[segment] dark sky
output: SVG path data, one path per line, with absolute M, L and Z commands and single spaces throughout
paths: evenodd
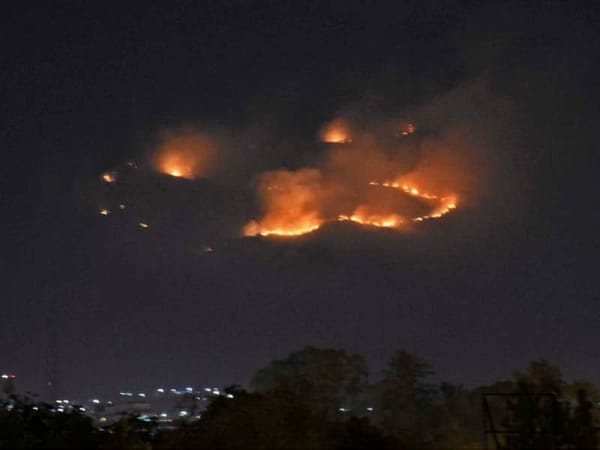
M 558 362 L 570 377 L 584 377 L 600 383 L 600 288 L 598 280 L 600 65 L 599 13 L 582 2 L 494 2 L 233 1 L 165 2 L 160 5 L 64 2 L 7 7 L 0 20 L 0 146 L 2 153 L 1 203 L 0 370 L 16 372 L 21 387 L 42 392 L 53 345 L 49 323 L 56 325 L 58 373 L 62 393 L 80 395 L 175 385 L 245 383 L 256 368 L 305 345 L 334 346 L 365 354 L 376 374 L 396 347 L 415 351 L 433 364 L 439 378 L 471 384 L 493 381 L 541 356 Z M 481 194 L 469 206 L 412 234 L 331 227 L 303 239 L 288 241 L 235 238 L 235 231 L 257 214 L 253 184 L 259 171 L 283 167 L 297 168 L 317 159 L 322 149 L 313 141 L 318 128 L 342 110 L 380 117 L 407 111 L 429 119 L 432 127 L 459 124 L 475 139 Z M 104 198 L 99 173 L 143 159 L 163 130 L 188 124 L 216 131 L 228 144 L 228 161 L 216 182 L 172 180 L 141 169 L 125 178 L 119 194 L 138 204 L 137 216 L 103 222 L 97 213 L 98 199 Z M 153 223 L 152 232 L 142 233 L 135 225 L 141 213 Z M 209 256 L 200 249 L 209 244 L 216 248 Z

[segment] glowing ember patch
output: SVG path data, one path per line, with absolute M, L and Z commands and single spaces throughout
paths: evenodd
M 192 179 L 207 175 L 213 168 L 215 164 L 216 154 L 217 149 L 212 140 L 205 136 L 198 134 L 184 134 L 180 135 L 167 137 L 155 154 L 154 164 L 157 171 L 177 178 Z
M 114 183 L 116 180 L 116 175 L 112 172 L 107 172 L 103 174 L 102 175 L 102 180 L 107 183 Z
M 334 131 L 330 133 L 325 137 L 324 142 L 329 143 L 336 143 L 340 144 L 347 143 L 351 143 L 352 141 L 347 135 L 341 132 L 337 131 Z
M 335 120 L 326 126 L 321 133 L 321 140 L 326 143 L 334 143 L 336 144 L 351 143 L 352 141 L 349 125 L 345 121 L 339 120 Z
M 178 178 L 193 179 L 195 177 L 191 168 L 187 167 L 185 162 L 180 158 L 171 154 L 170 156 L 165 156 L 161 171 L 166 174 Z
M 416 126 L 412 123 L 408 123 L 402 126 L 401 126 L 399 131 L 397 131 L 397 135 L 402 136 L 408 136 L 412 134 L 416 131 Z

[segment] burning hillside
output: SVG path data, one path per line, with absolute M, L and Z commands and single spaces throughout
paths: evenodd
M 345 120 L 339 119 L 331 122 L 324 127 L 321 132 L 321 140 L 326 143 L 335 144 L 352 143 L 352 137 L 349 125 Z
M 216 147 L 214 142 L 206 136 L 196 133 L 184 133 L 182 134 L 170 135 L 165 138 L 157 150 L 154 157 L 154 165 L 157 171 L 176 177 L 188 179 L 194 179 L 205 176 L 214 168 L 216 156 Z
M 457 140 L 453 137 L 453 142 L 425 140 L 419 147 L 417 160 L 412 154 L 408 158 L 409 149 L 399 144 L 391 148 L 381 148 L 371 136 L 365 135 L 354 141 L 351 146 L 340 146 L 330 152 L 324 164 L 317 168 L 304 168 L 296 171 L 282 170 L 267 172 L 260 177 L 258 191 L 264 214 L 260 219 L 249 222 L 242 231 L 245 236 L 263 235 L 297 236 L 317 230 L 325 224 L 336 221 L 349 221 L 368 226 L 398 229 L 407 229 L 411 224 L 441 218 L 456 209 L 459 204 L 459 194 L 472 179 L 466 167 L 466 163 L 456 150 Z M 325 127 L 321 137 L 327 143 L 350 143 L 351 132 L 347 122 L 338 120 Z M 409 123 L 401 127 L 400 137 L 415 133 L 415 124 Z M 334 136 L 333 130 L 344 130 Z
M 243 236 L 298 236 L 313 232 L 329 223 L 350 222 L 364 226 L 408 231 L 421 222 L 440 219 L 472 199 L 474 176 L 465 148 L 469 148 L 469 142 L 458 132 L 446 133 L 432 138 L 418 133 L 414 123 L 406 121 L 387 122 L 373 131 L 367 130 L 369 122 L 362 122 L 361 127 L 353 126 L 351 119 L 337 119 L 321 129 L 320 138 L 325 145 L 325 152 L 315 165 L 294 170 L 283 169 L 264 172 L 258 176 L 257 191 L 262 215 L 248 222 L 250 201 L 246 201 L 243 207 L 233 206 L 240 191 L 240 179 L 223 170 L 223 151 L 218 152 L 215 139 L 197 131 L 187 131 L 167 134 L 152 154 L 153 170 L 178 178 L 193 180 L 214 175 L 218 157 L 222 174 L 228 174 L 229 194 L 214 200 L 214 213 L 229 215 L 233 207 L 236 211 L 237 223 L 224 217 L 220 229 L 238 230 L 241 225 Z M 140 176 L 125 175 L 130 172 L 137 172 L 137 165 L 129 163 L 122 171 L 112 170 L 101 174 L 104 197 L 98 203 L 97 210 L 103 217 L 113 213 L 137 215 L 136 222 L 145 229 L 147 213 L 135 210 L 132 204 L 147 204 L 147 196 L 142 199 L 139 194 L 144 170 L 140 170 Z M 175 186 L 165 183 L 164 188 L 172 192 Z M 133 193 L 130 200 L 125 200 L 130 189 Z M 223 141 L 218 149 L 223 150 Z

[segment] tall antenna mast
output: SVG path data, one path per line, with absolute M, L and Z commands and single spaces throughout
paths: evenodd
M 45 395 L 48 401 L 53 403 L 58 397 L 60 393 L 59 389 L 57 365 L 58 363 L 58 326 L 59 318 L 57 301 L 55 295 L 50 295 L 48 299 L 48 309 L 46 317 L 46 327 L 47 339 L 45 351 L 46 360 L 45 363 Z

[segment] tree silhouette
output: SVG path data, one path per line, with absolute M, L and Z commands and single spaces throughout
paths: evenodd
M 402 350 L 397 350 L 384 371 L 384 377 L 375 387 L 377 421 L 384 431 L 398 437 L 405 445 L 413 447 L 423 446 L 432 442 L 433 438 L 430 421 L 435 394 L 435 387 L 428 380 L 433 373 L 431 367 L 417 356 Z
M 579 388 L 577 392 L 577 404 L 574 410 L 570 430 L 571 440 L 577 449 L 594 449 L 598 448 L 598 438 L 597 434 L 598 430 L 594 416 L 594 403 L 590 400 L 588 392 L 584 388 Z
M 339 417 L 339 409 L 343 408 L 352 411 L 365 411 L 362 401 L 367 387 L 367 368 L 363 357 L 359 355 L 349 355 L 344 350 L 330 349 L 320 349 L 313 347 L 307 347 L 302 350 L 292 353 L 285 359 L 273 361 L 256 373 L 251 382 L 251 387 L 258 392 L 281 391 L 290 391 L 305 402 L 315 414 L 331 419 Z
M 76 410 L 56 413 L 52 405 L 41 403 L 34 403 L 28 399 L 13 396 L 10 401 L 0 405 L 0 448 L 29 448 L 33 449 L 50 448 L 64 448 L 69 449 L 96 448 L 101 440 L 100 432 L 94 427 L 90 418 Z
M 252 381 L 253 392 L 249 392 L 237 384 L 224 388 L 226 395 L 214 397 L 199 418 L 176 421 L 161 429 L 156 421 L 127 416 L 114 423 L 99 428 L 76 405 L 64 408 L 11 395 L 0 403 L 0 448 L 48 448 L 149 450 L 172 449 L 231 450 L 243 449 L 336 450 L 418 450 L 473 450 L 482 448 L 481 397 L 492 398 L 487 410 L 491 416 L 499 416 L 496 429 L 507 432 L 496 441 L 502 450 L 598 450 L 598 429 L 600 393 L 594 385 L 585 381 L 566 382 L 558 366 L 544 360 L 532 361 L 525 372 L 516 372 L 511 379 L 471 389 L 448 383 L 434 385 L 429 381 L 433 372 L 430 366 L 416 355 L 402 350 L 396 351 L 386 366 L 381 380 L 369 387 L 364 359 L 359 355 L 351 355 L 341 350 L 307 347 L 281 360 L 273 361 L 257 372 Z

